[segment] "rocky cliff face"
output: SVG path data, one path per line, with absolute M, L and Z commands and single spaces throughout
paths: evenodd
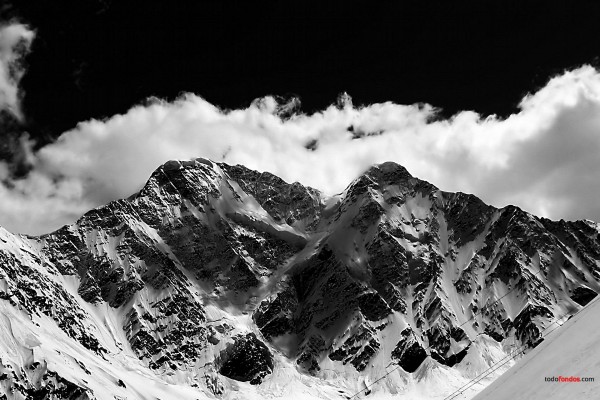
M 290 184 L 271 174 L 199 159 L 190 161 L 170 161 L 155 171 L 139 194 L 88 212 L 76 223 L 39 238 L 0 233 L 0 302 L 5 320 L 0 331 L 0 395 L 4 398 L 196 398 L 201 396 L 233 398 L 242 389 L 260 396 L 284 396 L 292 381 L 333 399 L 350 394 L 394 365 L 400 366 L 400 375 L 391 376 L 386 390 L 397 393 L 433 367 L 464 378 L 522 343 L 534 348 L 543 330 L 559 316 L 578 310 L 600 291 L 600 230 L 593 221 L 557 222 L 535 217 L 513 206 L 500 209 L 488 206 L 472 195 L 445 192 L 410 175 L 403 167 L 393 163 L 375 165 L 333 198 L 298 183 Z

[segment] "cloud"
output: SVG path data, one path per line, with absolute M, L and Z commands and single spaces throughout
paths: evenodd
M 444 190 L 469 192 L 496 206 L 515 204 L 535 214 L 558 219 L 600 219 L 599 185 L 600 165 L 600 73 L 590 66 L 584 66 L 551 79 L 546 86 L 522 99 L 519 112 L 504 119 L 465 111 L 440 121 L 433 106 L 425 105 L 400 105 L 389 102 L 356 108 L 346 99 L 318 113 L 289 115 L 289 108 L 297 109 L 297 104 L 268 97 L 256 101 L 246 109 L 224 111 L 197 96 L 189 94 L 172 103 L 155 100 L 103 121 L 87 120 L 35 153 L 27 151 L 32 170 L 25 179 L 8 181 L 8 174 L 0 167 L 0 177 L 9 183 L 0 190 L 0 224 L 13 231 L 32 233 L 46 232 L 73 221 L 86 210 L 114 199 L 126 197 L 140 189 L 156 167 L 171 159 L 185 159 L 200 156 L 274 173 L 289 181 L 298 181 L 332 194 L 343 190 L 351 181 L 372 164 L 392 160 L 404 165 L 413 175 L 429 181 Z
M 19 92 L 19 83 L 25 72 L 23 62 L 23 58 L 29 51 L 32 42 L 35 36 L 35 32 L 29 29 L 28 26 L 20 23 L 10 23 L 5 25 L 0 24 L 0 110 L 6 110 L 10 112 L 19 119 L 22 119 L 22 113 L 20 107 L 20 102 L 21 96 Z

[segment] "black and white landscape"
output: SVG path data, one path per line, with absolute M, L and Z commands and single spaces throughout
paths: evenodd
M 18 3 L 0 4 L 0 399 L 177 399 L 418 399 L 422 400 L 595 399 L 600 390 L 600 219 L 600 92 L 598 6 L 588 2 L 573 4 L 507 2 L 502 5 L 383 3 L 297 4 L 282 2 L 242 5 L 202 2 L 195 5 L 105 0 Z
M 275 397 L 331 398 L 350 397 L 396 366 L 395 370 L 371 389 L 381 398 L 399 394 L 420 398 L 438 397 L 481 373 L 520 346 L 533 347 L 542 340 L 542 332 L 558 318 L 563 320 L 589 302 L 600 288 L 600 229 L 594 221 L 558 222 L 536 217 L 513 206 L 498 209 L 487 205 L 473 195 L 445 192 L 409 174 L 401 165 L 390 162 L 374 166 L 333 197 L 297 183 L 290 184 L 273 175 L 203 159 L 169 162 L 157 169 L 140 192 L 87 213 L 75 223 L 38 238 L 2 232 L 2 307 L 5 318 L 1 341 L 7 352 L 2 360 L 3 390 L 12 397 L 122 398 Z

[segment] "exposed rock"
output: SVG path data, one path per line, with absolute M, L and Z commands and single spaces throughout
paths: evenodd
M 600 228 L 590 221 L 564 222 L 537 218 L 513 206 L 497 209 L 468 194 L 443 192 L 411 175 L 396 163 L 375 165 L 353 181 L 341 195 L 331 198 L 299 183 L 288 183 L 270 173 L 200 159 L 169 162 L 155 171 L 139 193 L 88 212 L 74 224 L 38 238 L 13 235 L 0 229 L 0 299 L 2 305 L 18 311 L 29 324 L 54 324 L 63 339 L 85 347 L 96 360 L 109 360 L 115 350 L 136 358 L 148 374 L 174 376 L 221 397 L 227 390 L 223 376 L 259 385 L 275 368 L 271 348 L 277 349 L 303 372 L 323 376 L 323 361 L 361 372 L 390 355 L 406 372 L 415 372 L 427 357 L 450 367 L 460 363 L 475 339 L 485 333 L 497 341 L 536 346 L 545 327 L 560 315 L 574 312 L 600 292 Z M 45 363 L 30 356 L 27 363 L 17 360 L 18 369 L 0 368 L 0 387 L 13 387 L 25 396 L 94 396 L 85 386 L 56 378 L 51 371 L 41 372 Z M 83 379 L 92 379 L 94 372 L 91 362 L 70 361 Z M 402 337 L 389 355 L 384 341 L 401 330 Z M 19 374 L 20 368 L 48 381 L 46 387 Z M 129 390 L 132 385 L 119 376 L 112 390 Z M 256 327 L 241 326 L 235 321 L 246 316 Z M 257 328 L 265 342 L 251 332 Z
M 220 364 L 219 373 L 232 379 L 245 382 L 249 382 L 254 385 L 260 384 L 264 377 L 273 372 L 273 357 L 266 345 L 262 342 L 252 333 L 242 336 L 234 337 L 234 343 L 229 346 L 221 353 L 219 363 Z
M 396 359 L 399 365 L 407 372 L 414 372 L 426 358 L 427 354 L 423 347 L 416 340 L 413 332 L 410 328 L 406 328 L 401 332 L 402 338 L 392 352 L 392 358 Z
M 583 286 L 574 289 L 570 297 L 574 301 L 583 306 L 587 305 L 589 302 L 597 296 L 597 293 L 590 289 Z

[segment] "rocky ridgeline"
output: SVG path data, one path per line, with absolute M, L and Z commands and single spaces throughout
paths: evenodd
M 45 315 L 73 340 L 99 356 L 110 359 L 114 347 L 130 351 L 159 376 L 172 371 L 202 372 L 205 380 L 197 383 L 217 395 L 224 393 L 226 378 L 258 385 L 277 368 L 272 351 L 279 350 L 303 372 L 319 376 L 322 365 L 333 362 L 361 372 L 378 359 L 396 362 L 407 372 L 415 372 L 427 357 L 449 367 L 461 362 L 478 336 L 487 335 L 499 343 L 536 345 L 544 328 L 558 315 L 574 311 L 591 300 L 600 289 L 600 234 L 597 226 L 590 221 L 556 222 L 531 215 L 515 207 L 493 208 L 472 195 L 442 192 L 393 163 L 377 164 L 351 183 L 341 195 L 331 198 L 298 183 L 290 184 L 271 174 L 199 159 L 190 161 L 170 161 L 155 171 L 139 194 L 88 212 L 76 223 L 40 237 L 23 237 L 3 232 L 0 255 L 0 299 L 31 317 Z M 49 370 L 33 375 L 18 371 L 19 365 L 0 359 L 0 394 L 11 399 L 47 387 L 45 394 L 66 398 L 94 397 L 84 386 L 73 384 Z M 105 306 L 118 322 L 113 344 L 98 335 L 91 309 Z M 227 314 L 248 315 L 253 326 L 237 326 Z M 383 346 L 385 338 L 395 331 L 398 338 L 391 350 Z M 74 289 L 67 288 L 66 282 L 77 282 Z

